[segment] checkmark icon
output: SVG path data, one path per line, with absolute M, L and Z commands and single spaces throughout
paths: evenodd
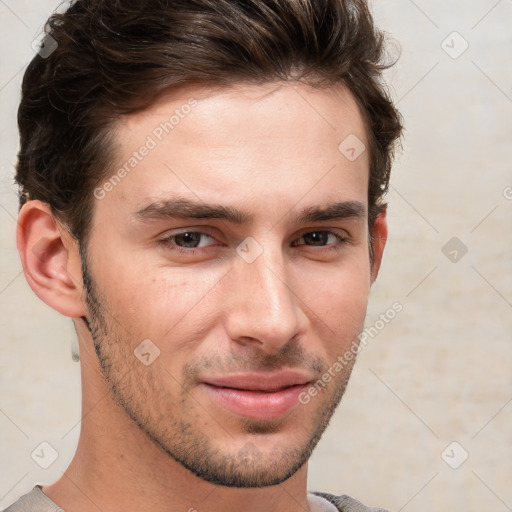
M 263 252 L 263 248 L 254 238 L 249 236 L 245 239 L 237 246 L 236 250 L 237 254 L 249 264 L 256 260 Z
M 468 458 L 469 454 L 465 448 L 459 443 L 453 440 L 441 453 L 441 457 L 448 466 L 455 470 L 459 468 Z
M 151 365 L 160 355 L 160 350 L 155 343 L 154 343 L 149 339 L 145 339 L 136 347 L 134 351 L 134 355 L 146 366 Z
M 39 466 L 43 469 L 47 469 L 58 459 L 59 455 L 57 451 L 49 442 L 43 441 L 31 452 L 31 457 L 34 461 Z
M 468 42 L 459 32 L 455 31 L 447 36 L 441 43 L 441 47 L 446 54 L 450 57 L 455 60 L 462 56 L 466 51 L 470 47 Z

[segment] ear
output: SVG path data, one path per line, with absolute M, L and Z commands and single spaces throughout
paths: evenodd
M 371 239 L 373 254 L 373 258 L 371 262 L 371 283 L 373 284 L 377 277 L 381 264 L 383 254 L 388 234 L 387 225 L 386 210 L 377 216 L 371 230 Z
M 21 209 L 18 217 L 17 232 L 17 245 L 26 279 L 29 285 L 39 298 L 55 310 L 68 317 L 79 317 L 88 315 L 83 299 L 83 290 L 81 272 L 81 261 L 76 239 L 58 223 L 52 214 L 49 205 L 37 200 L 33 200 L 25 203 Z

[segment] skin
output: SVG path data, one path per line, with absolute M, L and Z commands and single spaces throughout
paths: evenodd
M 114 128 L 118 152 L 115 170 L 146 142 L 148 135 L 191 97 L 198 103 L 150 153 L 102 199 L 95 199 L 91 235 L 83 262 L 77 242 L 41 201 L 28 201 L 19 214 L 18 245 L 28 284 L 44 302 L 75 321 L 81 356 L 83 414 L 79 444 L 73 461 L 58 482 L 43 487 L 43 492 L 69 512 L 102 511 L 251 511 L 334 510 L 332 505 L 307 493 L 307 460 L 343 394 L 352 366 L 346 366 L 306 406 L 298 403 L 278 418 L 250 419 L 226 409 L 204 385 L 204 379 L 249 371 L 265 377 L 283 369 L 298 370 L 312 382 L 319 379 L 362 331 L 370 287 L 378 273 L 387 234 L 385 214 L 379 216 L 372 228 L 374 256 L 370 261 L 367 218 L 368 152 L 350 162 L 337 148 L 350 133 L 367 143 L 363 122 L 353 96 L 342 87 L 318 90 L 296 82 L 261 85 L 239 85 L 223 89 L 196 87 L 177 89 L 160 97 L 150 109 L 123 118 Z M 140 220 L 135 214 L 150 203 L 176 197 L 233 207 L 248 213 L 252 220 L 239 224 L 223 219 L 160 218 Z M 298 224 L 293 217 L 306 207 L 322 207 L 333 201 L 359 202 L 364 207 L 361 215 Z M 235 251 L 248 236 L 256 240 L 263 252 L 250 264 Z M 178 252 L 178 243 L 185 252 L 183 238 L 168 238 L 184 232 L 205 232 L 193 254 Z M 133 353 L 148 338 L 160 353 L 147 367 Z M 90 282 L 85 290 L 82 269 Z

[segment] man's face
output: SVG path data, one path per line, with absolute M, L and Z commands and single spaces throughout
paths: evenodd
M 367 221 L 368 151 L 355 160 L 346 158 L 337 147 L 351 134 L 366 143 L 364 126 L 353 97 L 343 89 L 315 90 L 303 85 L 275 84 L 263 86 L 239 86 L 221 90 L 184 89 L 162 98 L 151 109 L 125 118 L 115 127 L 119 151 L 116 170 L 128 163 L 120 180 L 97 195 L 87 259 L 89 321 L 103 374 L 116 400 L 139 427 L 164 451 L 200 477 L 222 485 L 245 487 L 274 485 L 286 479 L 306 462 L 342 396 L 353 365 L 333 373 L 332 364 L 348 349 L 363 327 L 371 278 Z M 305 406 L 297 398 L 330 369 L 334 378 Z M 216 214 L 206 215 L 213 205 Z

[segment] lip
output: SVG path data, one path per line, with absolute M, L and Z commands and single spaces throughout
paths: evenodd
M 236 414 L 247 418 L 263 420 L 278 418 L 288 413 L 299 403 L 298 398 L 300 394 L 307 386 L 311 382 L 311 378 L 303 373 L 295 371 L 283 371 L 275 373 L 248 373 L 217 377 L 205 379 L 202 383 L 204 387 L 222 407 Z

